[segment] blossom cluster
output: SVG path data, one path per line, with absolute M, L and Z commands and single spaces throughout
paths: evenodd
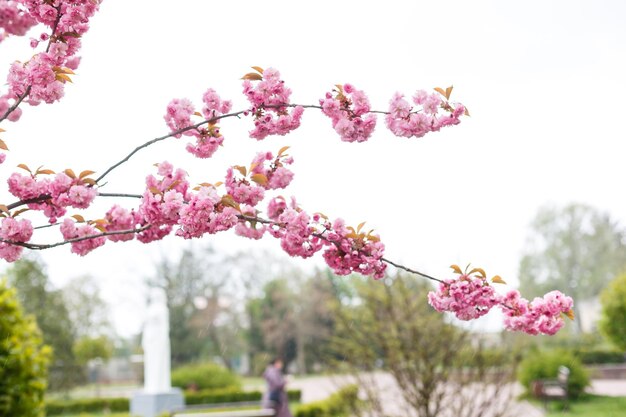
M 13 63 L 8 73 L 9 96 L 14 99 L 27 94 L 25 101 L 35 106 L 41 102 L 51 103 L 60 99 L 64 93 L 64 84 L 71 80 L 69 76 L 78 66 L 80 60 L 76 55 L 81 45 L 81 38 L 89 28 L 89 20 L 98 9 L 100 0 L 19 0 L 33 20 L 52 29 L 50 34 L 44 33 L 39 38 L 31 40 L 31 46 L 37 47 L 40 41 L 49 41 L 46 51 L 35 54 L 31 59 L 24 63 L 18 62 Z
M 283 197 L 277 197 L 269 201 L 267 212 L 268 216 L 273 222 L 271 226 L 266 226 L 266 230 L 274 237 L 280 239 L 282 249 L 290 255 L 305 258 L 311 257 L 317 252 L 325 248 L 323 256 L 328 266 L 338 275 L 348 275 L 354 273 L 358 273 L 379 279 L 383 277 L 386 266 L 383 260 L 384 246 L 377 235 L 361 232 L 362 225 L 356 230 L 351 227 L 346 227 L 343 219 L 337 219 L 331 223 L 324 215 L 317 213 L 310 215 L 297 205 L 293 198 L 289 205 Z
M 512 290 L 502 297 L 501 304 L 503 312 L 505 316 L 504 325 L 507 330 L 514 330 L 523 331 L 532 335 L 543 334 L 554 335 L 564 325 L 563 314 L 573 319 L 572 309 L 573 305 L 572 298 L 564 295 L 558 291 L 552 291 L 546 294 L 542 297 L 537 297 L 531 302 L 521 297 L 518 291 Z
M 331 118 L 333 127 L 340 136 L 342 141 L 351 142 L 362 142 L 368 140 L 375 128 L 376 124 L 376 116 L 370 112 L 370 105 L 369 100 L 363 91 L 356 89 L 350 84 L 337 85 L 337 90 L 334 90 L 335 96 L 330 92 L 326 93 L 325 98 L 320 100 L 322 111 L 325 115 Z
M 429 292 L 428 297 L 429 303 L 439 312 L 448 311 L 454 313 L 456 317 L 462 320 L 471 320 L 482 316 L 489 312 L 492 307 L 499 304 L 499 297 L 492 286 L 488 283 L 485 277 L 476 275 L 462 274 L 456 279 L 448 279 L 441 283 L 437 292 Z
M 36 24 L 35 19 L 30 15 L 24 9 L 20 7 L 20 2 L 13 0 L 0 1 L 0 42 L 10 35 L 24 36 L 30 28 Z
M 98 193 L 92 186 L 94 182 L 88 176 L 92 171 L 84 171 L 78 177 L 70 170 L 58 173 L 51 177 L 54 173 L 48 170 L 39 170 L 33 174 L 29 169 L 28 174 L 12 173 L 8 180 L 9 192 L 23 201 L 33 200 L 45 196 L 49 197 L 39 201 L 35 201 L 28 204 L 28 209 L 41 211 L 48 218 L 50 223 L 55 223 L 58 217 L 65 215 L 67 206 L 82 209 L 88 208 Z M 41 178 L 41 174 L 46 175 Z
M 290 183 L 293 178 L 293 172 L 286 167 L 293 163 L 293 158 L 285 154 L 287 147 L 281 149 L 276 157 L 270 152 L 261 152 L 257 154 L 253 160 L 249 169 L 241 166 L 228 167 L 225 183 L 226 189 L 235 202 L 253 207 L 263 200 L 266 190 L 270 190 L 286 188 Z
M 487 280 L 484 271 L 479 268 L 463 273 L 454 265 L 452 266 L 460 275 L 453 279 L 448 279 L 440 283 L 437 290 L 429 292 L 428 297 L 429 304 L 439 312 L 452 312 L 461 320 L 471 320 L 482 316 L 498 305 L 505 315 L 504 325 L 507 330 L 514 331 L 521 331 L 533 335 L 541 334 L 554 335 L 564 324 L 563 315 L 573 318 L 573 299 L 557 291 L 550 292 L 542 298 L 537 297 L 531 302 L 522 298 L 518 290 L 511 290 L 505 295 L 498 294 Z M 491 282 L 504 283 L 499 277 L 495 277 Z
M 33 233 L 33 227 L 29 219 L 16 220 L 14 217 L 6 217 L 2 219 L 0 227 L 0 239 L 15 242 L 25 242 L 29 241 Z M 23 250 L 23 247 L 10 244 L 0 240 L 0 258 L 4 259 L 9 262 L 13 262 L 20 258 Z
M 290 102 L 291 91 L 280 77 L 280 72 L 272 68 L 263 69 L 254 67 L 257 72 L 244 75 L 243 92 L 253 107 L 247 113 L 253 115 L 255 128 L 249 132 L 250 137 L 261 140 L 270 135 L 284 135 L 299 127 L 304 110 L 302 106 L 295 106 L 291 112 L 286 109 Z M 252 81 L 258 81 L 255 86 Z
M 466 108 L 461 104 L 456 104 L 453 106 L 442 98 L 448 98 L 451 91 L 450 88 L 444 97 L 439 93 L 429 93 L 423 90 L 419 90 L 412 98 L 413 102 L 417 107 L 414 108 L 400 93 L 396 93 L 390 101 L 388 113 L 385 118 L 386 125 L 396 136 L 405 137 L 421 137 L 430 132 L 439 131 L 442 127 L 459 124 L 461 115 L 466 114 Z
M 64 239 L 68 240 L 80 238 L 87 238 L 71 243 L 71 252 L 83 256 L 95 249 L 105 244 L 106 240 L 105 236 L 96 236 L 100 233 L 97 228 L 91 224 L 87 223 L 78 223 L 69 218 L 65 218 L 61 224 L 60 230 Z
M 209 121 L 208 126 L 199 126 L 176 134 L 175 137 L 179 138 L 183 135 L 190 136 L 195 138 L 195 143 L 188 143 L 186 147 L 187 151 L 199 158 L 208 158 L 212 156 L 219 147 L 223 144 L 224 139 L 217 124 L 219 117 L 229 112 L 233 106 L 230 100 L 222 100 L 215 90 L 209 89 L 204 93 L 202 98 L 204 105 L 201 109 L 202 113 L 196 112 L 194 105 L 189 99 L 174 99 L 168 104 L 164 118 L 168 126 L 172 132 L 187 128 L 193 126 L 192 116 L 204 116 L 205 120 Z

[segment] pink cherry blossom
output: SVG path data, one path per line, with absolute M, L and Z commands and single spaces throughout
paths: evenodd
M 99 235 L 101 232 L 90 224 L 84 223 L 78 225 L 71 219 L 67 218 L 61 223 L 60 230 L 64 239 L 68 240 L 82 237 Z M 71 252 L 83 256 L 95 249 L 105 244 L 106 238 L 102 236 L 91 238 L 71 243 Z
M 461 320 L 471 320 L 482 316 L 488 313 L 491 308 L 499 304 L 500 298 L 484 277 L 465 274 L 461 274 L 457 279 L 448 279 L 439 284 L 437 292 L 430 291 L 428 295 L 429 304 L 438 311 L 442 312 L 447 311 L 454 313 Z
M 376 123 L 376 116 L 370 112 L 370 104 L 368 99 L 364 92 L 355 88 L 350 84 L 346 84 L 342 86 L 338 86 L 334 98 L 332 93 L 326 93 L 325 98 L 320 100 L 320 105 L 324 114 L 331 118 L 333 127 L 340 136 L 342 141 L 351 142 L 362 142 L 368 140 L 374 130 Z
M 285 135 L 300 126 L 301 118 L 304 111 L 303 107 L 297 106 L 290 112 L 286 109 L 290 102 L 291 90 L 285 86 L 284 82 L 280 77 L 280 73 L 276 70 L 272 68 L 266 68 L 262 74 L 262 80 L 258 81 L 255 86 L 249 79 L 244 79 L 243 86 L 243 92 L 253 106 L 248 113 L 253 116 L 255 127 L 250 133 L 250 137 L 261 140 L 270 135 Z
M 135 221 L 133 213 L 122 207 L 116 204 L 105 214 L 106 226 L 106 231 L 109 232 L 133 230 Z M 106 237 L 112 242 L 127 241 L 134 239 L 134 234 L 131 233 L 127 234 L 110 235 Z
M 266 226 L 258 222 L 253 221 L 249 220 L 240 220 L 235 227 L 235 233 L 239 236 L 245 237 L 251 239 L 257 240 L 262 238 L 266 230 Z M 252 207 L 246 206 L 245 205 L 241 207 L 241 214 L 254 218 L 257 214 L 257 210 Z
M 2 218 L 0 228 L 0 238 L 7 241 L 24 243 L 29 241 L 31 239 L 33 232 L 33 227 L 29 219 L 17 220 L 11 217 L 5 217 L 7 218 Z M 20 258 L 24 248 L 20 246 L 10 244 L 4 241 L 0 241 L 0 257 L 8 262 L 13 262 Z

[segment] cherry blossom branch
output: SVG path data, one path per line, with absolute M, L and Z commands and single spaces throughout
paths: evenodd
M 7 109 L 7 110 L 0 119 L 0 123 L 1 122 L 8 118 L 19 106 L 22 102 L 30 93 L 32 86 L 28 86 L 23 94 L 19 96 L 13 105 Z
M 125 157 L 110 167 L 94 181 L 98 183 L 112 171 L 129 160 L 134 155 L 141 150 L 151 145 L 191 130 L 194 130 L 206 124 L 212 123 L 221 119 L 229 117 L 237 117 L 246 112 L 248 110 L 243 110 L 237 112 L 214 117 L 184 128 L 174 131 L 170 133 L 146 142 L 143 144 L 137 147 Z
M 41 195 L 33 198 L 21 200 L 17 201 L 6 206 L 8 210 L 11 210 L 15 208 L 19 207 L 23 205 L 38 203 L 48 200 L 52 197 L 51 196 L 47 194 L 43 194 Z
M 132 198 L 142 198 L 142 195 L 137 194 L 119 193 L 104 193 L 100 192 L 99 191 L 98 196 L 105 197 L 113 197 Z
M 396 263 L 388 259 L 383 257 L 384 258 L 381 258 L 382 261 L 399 269 L 401 269 L 407 272 L 418 275 L 431 280 L 436 281 L 440 283 L 444 283 L 444 281 L 440 279 L 431 276 L 410 268 L 404 266 Z
M 33 250 L 43 250 L 78 242 L 103 237 L 117 235 L 123 235 L 139 233 L 149 229 L 152 225 L 146 225 L 140 228 L 119 231 L 103 232 L 98 234 L 79 237 L 66 240 L 50 244 L 42 244 L 22 242 L 13 241 L 1 238 L 0 237 L 0 242 L 22 247 Z
M 421 272 L 404 266 L 385 258 L 381 258 L 382 261 L 397 268 L 413 274 L 418 275 L 423 277 L 440 283 L 444 283 L 444 281 L 427 274 Z M 254 222 L 269 225 L 274 225 L 283 228 L 285 227 L 282 223 L 262 218 L 257 217 L 253 217 L 242 214 L 236 216 L 243 221 Z M 331 241 L 322 233 L 313 233 L 312 235 L 321 239 L 327 242 L 337 245 L 337 243 Z
M 148 141 L 137 147 L 125 157 L 105 170 L 105 172 L 98 177 L 94 182 L 98 183 L 108 175 L 112 171 L 126 162 L 138 152 L 141 150 L 166 139 L 179 135 L 192 130 L 196 130 L 205 125 L 214 123 L 222 119 L 233 117 L 239 118 L 240 115 L 246 114 L 252 110 L 246 109 L 235 112 L 226 114 L 207 119 L 197 123 L 171 132 L 167 134 Z M 309 105 L 292 104 L 286 103 L 287 104 L 267 105 L 262 108 L 270 108 L 274 109 L 286 107 L 293 108 L 297 107 L 308 108 L 312 108 L 322 110 L 322 106 L 309 104 Z M 389 114 L 389 112 L 385 111 L 370 110 L 366 113 Z
M 18 96 L 14 104 L 10 107 L 7 110 L 0 119 L 0 123 L 1 122 L 8 118 L 20 105 L 26 97 L 30 94 L 33 85 L 29 85 L 26 89 L 22 95 Z M 53 42 L 55 33 L 58 27 L 60 21 L 63 15 L 60 11 L 60 6 L 54 7 L 57 11 L 57 16 L 53 25 L 48 43 L 45 52 L 49 52 L 50 49 Z

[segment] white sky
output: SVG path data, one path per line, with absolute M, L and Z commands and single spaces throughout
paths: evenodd
M 196 160 L 184 150 L 185 139 L 162 142 L 142 152 L 110 176 L 104 191 L 142 193 L 144 176 L 155 171 L 151 164 L 165 160 L 187 169 L 193 183 L 219 181 L 229 164 L 248 164 L 257 151 L 291 145 L 296 177 L 285 195 L 295 195 L 304 208 L 342 218 L 354 226 L 364 220 L 381 234 L 389 257 L 433 275 L 447 276 L 450 263 L 474 264 L 515 284 L 518 264 L 529 223 L 541 205 L 586 202 L 609 212 L 624 225 L 626 221 L 626 200 L 623 196 L 625 133 L 623 112 L 626 93 L 626 3 L 619 1 L 384 1 L 331 1 L 301 2 L 105 0 L 84 41 L 82 64 L 61 103 L 24 108 L 25 114 L 18 124 L 3 124 L 3 138 L 12 149 L 0 173 L 5 179 L 18 163 L 51 168 L 103 171 L 136 146 L 167 131 L 162 116 L 169 99 L 186 96 L 200 106 L 203 91 L 212 86 L 238 110 L 247 106 L 238 80 L 253 65 L 278 68 L 293 92 L 294 103 L 314 104 L 335 84 L 349 82 L 368 93 L 374 109 L 386 110 L 390 96 L 397 90 L 410 96 L 418 89 L 455 84 L 453 99 L 463 102 L 473 114 L 460 125 L 420 139 L 397 138 L 386 131 L 382 119 L 370 143 L 343 144 L 330 126 L 330 120 L 313 110 L 306 111 L 301 129 L 285 137 L 271 137 L 260 143 L 246 137 L 252 121 L 231 119 L 221 123 L 226 145 L 210 160 Z M 174 257 L 187 242 L 172 237 L 155 245 L 109 243 L 83 259 L 70 253 L 68 246 L 41 253 L 54 283 L 60 286 L 76 275 L 88 273 L 99 278 L 105 295 L 113 307 L 113 319 L 124 336 L 138 331 L 143 313 L 143 279 L 152 274 L 154 262 L 165 253 Z M 280 247 L 270 236 L 256 243 L 229 235 L 203 238 L 228 251 Z M 0 69 L 31 56 L 27 38 L 14 38 L 0 45 Z M 114 200 L 108 200 L 84 214 L 94 218 L 101 217 Z M 0 202 L 14 201 L 3 185 Z M 55 240 L 61 233 L 42 238 Z M 294 261 L 303 266 L 312 261 Z

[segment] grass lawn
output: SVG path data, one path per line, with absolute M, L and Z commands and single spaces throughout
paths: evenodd
M 549 410 L 545 417 L 626 417 L 626 397 L 615 397 L 591 395 L 585 397 L 570 403 L 570 409 L 567 411 L 560 411 L 560 404 L 551 402 L 548 405 Z M 539 406 L 543 405 L 535 403 Z

